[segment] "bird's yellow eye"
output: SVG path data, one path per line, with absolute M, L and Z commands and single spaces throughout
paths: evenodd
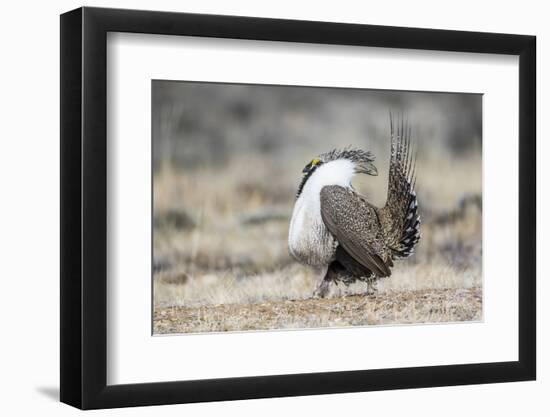
M 302 172 L 305 173 L 307 173 L 313 170 L 313 168 L 314 168 L 319 165 L 322 164 L 322 161 L 316 158 L 312 160 L 311 161 L 311 162 L 307 164 L 304 168 Z

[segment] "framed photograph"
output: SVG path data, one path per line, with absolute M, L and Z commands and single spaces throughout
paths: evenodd
M 92 8 L 81 8 L 61 15 L 61 401 L 83 409 L 196 402 L 533 380 L 536 375 L 535 37 L 530 36 L 241 17 Z

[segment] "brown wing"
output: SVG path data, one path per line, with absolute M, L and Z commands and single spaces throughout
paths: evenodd
M 388 256 L 388 250 L 385 246 L 376 208 L 371 205 L 351 189 L 334 185 L 322 187 L 320 199 L 321 203 L 321 216 L 326 227 L 335 237 L 339 244 L 359 263 L 380 277 L 388 277 L 391 273 L 390 269 L 391 261 Z M 389 259 L 388 263 L 383 259 Z

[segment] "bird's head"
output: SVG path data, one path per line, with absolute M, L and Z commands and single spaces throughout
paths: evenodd
M 313 159 L 306 165 L 302 171 L 306 175 L 311 173 L 321 166 L 328 163 L 338 161 L 348 161 L 352 164 L 355 173 L 361 173 L 375 176 L 378 175 L 377 169 L 373 163 L 375 159 L 374 155 L 371 152 L 353 148 L 346 148 L 342 149 L 335 149 L 328 152 L 324 153 Z
M 313 159 L 303 168 L 303 177 L 298 190 L 297 196 L 299 196 L 307 182 L 314 177 L 315 183 L 321 185 L 342 184 L 349 183 L 354 174 L 366 174 L 375 176 L 379 174 L 374 164 L 374 155 L 370 152 L 359 149 L 351 148 L 346 148 L 342 149 L 335 149 L 328 152 L 324 153 Z M 318 175 L 314 175 L 317 171 Z

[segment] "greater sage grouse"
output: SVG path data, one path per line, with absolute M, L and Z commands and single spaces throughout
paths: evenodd
M 299 186 L 289 229 L 289 252 L 297 261 L 319 270 L 327 270 L 315 292 L 315 296 L 326 297 L 330 282 L 341 282 L 348 284 L 358 280 L 367 282 L 367 293 L 373 293 L 373 285 L 378 278 L 390 276 L 394 260 L 411 256 L 420 237 L 420 221 L 415 186 L 415 170 L 416 160 L 410 147 L 411 128 L 402 121 L 396 125 L 390 115 L 391 152 L 387 201 L 383 208 L 376 207 L 355 191 L 350 182 L 356 173 L 377 175 L 372 153 L 357 149 L 334 150 L 320 155 L 307 164 L 303 170 L 303 177 Z

